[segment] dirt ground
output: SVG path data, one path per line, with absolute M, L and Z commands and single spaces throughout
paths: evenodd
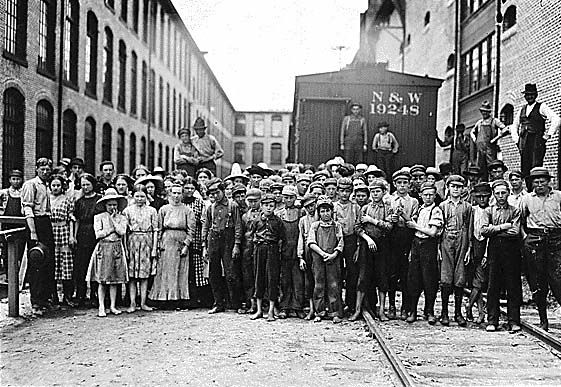
M 205 310 L 139 312 L 99 318 L 95 316 L 96 309 L 53 312 L 41 318 L 28 320 L 22 323 L 4 325 L 1 329 L 1 354 L 0 385 L 188 385 L 251 386 L 275 385 L 290 386 L 335 385 L 375 385 L 386 386 L 395 384 L 392 372 L 375 342 L 370 338 L 363 322 L 335 324 L 328 322 L 314 323 L 296 319 L 279 320 L 269 323 L 264 320 L 250 321 L 248 317 L 230 313 L 209 316 Z

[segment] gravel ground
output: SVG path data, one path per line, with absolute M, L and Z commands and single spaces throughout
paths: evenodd
M 281 385 L 286 386 L 338 385 L 373 385 L 388 386 L 396 383 L 392 372 L 375 342 L 369 337 L 363 322 L 335 324 L 328 322 L 314 323 L 296 319 L 290 319 L 268 323 L 264 320 L 250 321 L 248 317 L 230 313 L 209 316 L 204 310 L 138 312 L 131 315 L 110 316 L 104 319 L 96 317 L 94 309 L 53 312 L 41 318 L 3 326 L 1 330 L 1 352 L 0 385 L 168 385 L 175 384 L 237 386 Z

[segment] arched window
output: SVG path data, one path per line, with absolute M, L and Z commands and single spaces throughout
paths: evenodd
M 500 113 L 500 121 L 506 125 L 510 125 L 513 123 L 514 115 L 514 109 L 513 105 L 509 104 L 505 104 L 501 110 Z
M 146 139 L 143 135 L 141 138 L 140 160 L 140 164 L 145 165 L 146 165 L 146 154 L 147 148 Z
M 53 106 L 46 100 L 42 100 L 38 102 L 36 110 L 36 158 L 45 157 L 52 159 L 53 143 Z
M 263 158 L 264 148 L 263 143 L 257 142 L 252 144 L 252 164 L 257 164 L 261 162 L 263 162 Z
M 246 130 L 246 118 L 244 114 L 240 114 L 236 115 L 235 127 L 235 131 L 234 135 L 239 136 L 245 136 Z
M 104 86 L 103 101 L 109 104 L 112 104 L 112 84 L 113 72 L 112 74 L 113 66 L 113 34 L 110 28 L 106 26 L 105 31 L 104 60 Z
M 167 146 L 165 148 L 165 169 L 166 171 L 170 171 L 169 166 L 170 168 L 170 148 L 171 147 Z
M 126 60 L 127 62 L 126 46 L 123 40 L 119 40 L 119 79 L 118 102 L 118 108 L 125 110 L 126 86 Z
M 84 155 L 85 171 L 91 173 L 95 173 L 96 169 L 96 129 L 96 121 L 92 117 L 88 117 L 85 121 L 84 134 Z
M 517 22 L 517 9 L 515 5 L 510 5 L 506 10 L 504 14 L 503 25 L 503 31 L 505 31 L 509 29 L 514 26 Z
M 234 145 L 234 162 L 241 164 L 245 164 L 245 143 L 243 142 L 236 142 Z
M 132 172 L 136 167 L 136 135 L 133 133 L 130 134 L 129 155 L 129 172 L 132 173 Z
M 449 55 L 447 61 L 447 70 L 451 70 L 455 68 L 455 56 L 453 53 Z
M 104 161 L 108 160 L 112 160 L 112 156 L 111 158 L 112 152 L 112 128 L 109 123 L 105 123 L 103 126 L 102 133 L 102 160 Z
M 122 128 L 118 129 L 116 152 L 117 150 L 117 173 L 124 173 L 125 155 L 125 135 L 124 131 Z
M 23 170 L 24 161 L 23 158 L 23 145 L 25 117 L 25 98 L 16 88 L 9 88 L 5 90 L 3 97 L 4 112 L 3 116 L 2 157 L 2 166 L 3 186 L 8 186 L 8 174 L 13 169 L 18 169 Z
M 56 0 L 41 0 L 39 7 L 40 16 L 39 21 L 39 41 L 38 64 L 38 70 L 51 75 L 55 73 L 55 46 L 56 40 L 55 36 L 56 20 Z
M 153 170 L 154 169 L 155 157 L 155 144 L 154 140 L 151 140 L 149 144 L 148 157 L 148 168 L 149 170 Z
M 430 22 L 430 18 L 431 16 L 430 11 L 427 11 L 424 18 L 424 26 L 427 26 Z
M 270 163 L 273 165 L 278 165 L 282 164 L 282 145 L 279 143 L 272 143 L 271 146 Z
M 158 145 L 158 149 L 157 166 L 163 167 L 163 147 L 162 143 L 159 143 Z
M 63 79 L 72 85 L 77 87 L 78 71 L 78 64 L 79 24 L 79 4 L 78 0 L 65 0 L 65 12 L 64 35 L 63 68 Z
M 68 109 L 63 113 L 63 145 L 62 149 L 63 157 L 72 158 L 76 156 L 76 132 L 77 118 L 75 113 L 72 110 Z
M 85 71 L 86 93 L 94 97 L 97 95 L 97 61 L 98 39 L 98 21 L 96 16 L 91 10 L 87 14 L 87 27 L 86 46 Z

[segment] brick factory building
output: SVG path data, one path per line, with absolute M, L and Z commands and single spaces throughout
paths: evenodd
M 525 103 L 521 91 L 526 83 L 536 83 L 539 91 L 538 101 L 545 102 L 557 113 L 561 114 L 561 74 L 559 67 L 561 48 L 558 43 L 561 30 L 561 9 L 555 1 L 536 2 L 520 0 L 439 0 L 417 1 L 391 0 L 370 0 L 368 10 L 361 15 L 361 47 L 353 64 L 369 63 L 388 60 L 390 70 L 435 77 L 443 80 L 438 99 L 437 128 L 442 139 L 445 126 L 464 123 L 469 131 L 480 117 L 478 108 L 485 99 L 493 105 L 495 115 L 509 125 Z M 499 141 L 503 159 L 509 168 L 520 168 L 520 158 L 516 145 L 508 135 Z M 547 142 L 547 150 L 544 164 L 559 181 L 559 143 L 557 134 Z M 437 147 L 435 163 L 439 163 L 449 158 L 449 150 L 443 150 Z M 502 21 L 497 23 L 497 13 Z
M 270 168 L 277 169 L 285 166 L 285 160 L 288 154 L 288 145 L 289 127 L 292 113 L 281 111 L 244 111 L 236 113 L 236 118 L 233 142 L 234 142 L 234 161 L 239 163 L 243 168 L 253 164 L 263 162 L 267 163 Z
M 201 116 L 206 120 L 209 133 L 213 134 L 223 146 L 226 155 L 218 163 L 219 174 L 229 173 L 233 155 L 234 108 L 178 14 L 170 0 L 0 0 L 0 32 L 2 55 L 0 59 L 0 93 L 3 102 L 0 117 L 3 123 L 0 151 L 2 155 L 2 181 L 6 183 L 7 171 L 15 167 L 24 169 L 26 177 L 34 176 L 34 162 L 37 157 L 46 156 L 57 160 L 63 157 L 83 157 L 88 172 L 96 173 L 97 164 L 106 159 L 114 161 L 118 172 L 130 172 L 138 164 L 172 168 L 172 148 L 178 140 L 176 135 L 178 128 L 192 125 L 196 117 Z

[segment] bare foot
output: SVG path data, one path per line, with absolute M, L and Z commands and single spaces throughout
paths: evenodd
M 106 308 L 99 308 L 98 313 L 98 317 L 106 317 L 107 315 L 105 309 Z
M 251 320 L 254 320 L 259 319 L 263 317 L 263 313 L 261 312 L 257 312 L 253 314 L 250 317 Z
M 153 309 L 153 308 L 146 305 L 141 305 L 141 310 L 146 311 L 152 311 Z
M 270 322 L 272 322 L 276 320 L 276 319 L 273 313 L 269 313 L 267 317 L 267 321 Z
M 361 314 L 361 312 L 360 311 L 356 311 L 352 316 L 350 316 L 348 320 L 351 321 L 355 321 L 359 319 Z
M 130 306 L 126 309 L 127 314 L 128 313 L 134 313 L 136 310 L 136 306 L 134 305 L 132 305 Z
M 110 308 L 110 312 L 116 315 L 118 315 L 122 313 L 123 312 L 118 309 L 113 307 L 114 308 Z
M 314 322 L 321 322 L 322 320 L 323 319 L 319 316 L 317 316 L 314 318 Z
M 337 324 L 342 322 L 343 321 L 342 318 L 341 318 L 337 316 L 333 317 L 333 320 L 332 320 L 334 324 Z
M 305 317 L 304 319 L 309 321 L 313 319 L 313 313 L 311 310 Z

